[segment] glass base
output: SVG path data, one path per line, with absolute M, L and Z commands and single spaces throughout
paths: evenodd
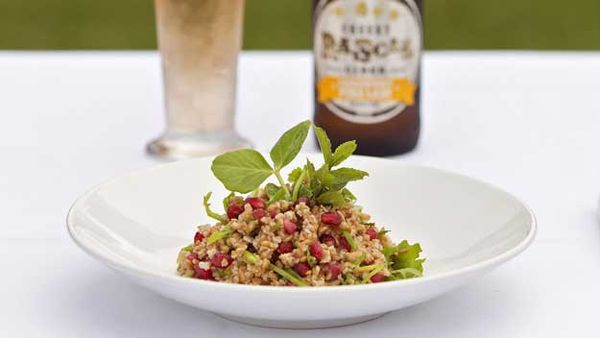
M 155 140 L 148 144 L 147 149 L 148 153 L 159 158 L 170 160 L 216 155 L 228 151 L 238 149 L 251 147 L 251 143 L 240 136 L 234 131 L 228 131 L 217 133 L 201 133 L 195 134 L 167 132 Z

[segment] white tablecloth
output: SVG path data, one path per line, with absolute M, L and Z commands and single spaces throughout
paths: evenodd
M 63 220 L 71 202 L 92 185 L 129 170 L 157 164 L 143 152 L 146 142 L 163 130 L 163 115 L 158 55 L 149 52 L 115 53 L 87 52 L 76 53 L 6 52 L 0 55 L 0 337 L 96 337 L 117 336 L 237 337 L 246 336 L 291 337 L 309 336 L 362 337 L 378 335 L 385 337 L 598 337 L 600 333 L 600 225 L 595 214 L 600 187 L 600 53 L 517 53 L 485 52 L 427 53 L 424 62 L 423 132 L 418 150 L 397 159 L 458 171 L 491 182 L 511 192 L 528 203 L 537 214 L 540 229 L 535 243 L 523 254 L 478 281 L 432 301 L 360 325 L 320 331 L 292 331 L 258 328 L 237 324 L 179 304 L 137 287 L 80 251 L 67 236 Z M 241 56 L 237 127 L 261 149 L 270 146 L 282 130 L 293 122 L 311 117 L 311 60 L 308 52 L 254 52 Z

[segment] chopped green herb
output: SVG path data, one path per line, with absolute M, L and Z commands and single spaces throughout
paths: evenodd
M 351 262 L 353 264 L 359 266 L 366 258 L 366 254 L 363 252 L 357 259 Z
M 220 240 L 226 239 L 227 238 L 232 235 L 234 231 L 231 227 L 227 226 L 224 226 L 223 229 L 210 235 L 207 240 L 207 244 L 212 244 Z
M 233 198 L 235 198 L 235 194 L 236 193 L 232 192 L 224 198 L 222 204 L 223 202 L 223 206 L 224 210 L 227 210 L 229 206 L 230 205 Z
M 297 167 L 293 169 L 288 176 L 288 182 L 295 182 L 299 178 L 302 173 L 303 169 L 299 167 Z
M 267 183 L 264 189 L 269 197 L 270 198 L 272 198 L 281 188 L 278 186 L 272 183 Z
M 385 264 L 377 264 L 367 275 L 363 280 L 363 283 L 368 283 L 372 282 L 370 280 L 373 276 L 381 271 L 385 268 Z
M 270 264 L 270 268 L 275 272 L 281 276 L 295 285 L 298 286 L 302 287 L 309 286 L 309 284 L 294 272 L 282 269 L 276 265 L 272 264 Z
M 267 204 L 269 204 L 269 205 L 277 201 L 279 201 L 285 199 L 286 193 L 287 192 L 283 189 L 279 189 L 270 199 Z
M 225 270 L 217 268 L 218 269 L 213 269 L 213 274 L 214 274 L 221 278 L 225 276 L 226 274 Z
M 348 189 L 344 188 L 341 192 L 342 196 L 346 202 L 355 202 L 357 199 L 355 195 L 351 193 Z
M 319 127 L 315 127 L 314 130 L 316 136 L 320 146 L 322 154 L 323 154 L 325 164 L 330 168 L 331 166 L 332 161 L 332 157 L 331 142 L 326 133 L 323 129 Z
M 344 167 L 345 168 L 340 168 L 330 172 L 334 176 L 334 181 L 331 187 L 334 190 L 340 190 L 344 188 L 349 182 L 354 181 L 361 180 L 369 174 L 366 172 L 352 168 L 348 168 Z
M 316 260 L 311 254 L 309 250 L 307 250 L 306 254 L 307 262 L 311 267 L 315 266 L 317 264 Z
M 343 231 L 342 234 L 349 244 L 353 252 L 354 251 L 358 249 L 358 246 L 355 240 L 351 234 L 347 231 Z
M 248 251 L 244 251 L 242 255 L 242 256 L 247 263 L 252 264 L 256 264 L 258 261 L 258 256 L 255 255 Z
M 227 220 L 226 218 L 221 215 L 214 212 L 210 209 L 210 205 L 209 201 L 212 194 L 212 192 L 210 192 L 205 195 L 203 199 L 203 203 L 205 208 L 205 210 L 208 216 L 220 222 L 226 222 Z
M 372 270 L 377 268 L 383 264 L 373 264 L 371 265 L 361 266 L 354 269 L 355 271 L 362 272 L 368 272 L 372 271 Z
M 332 156 L 330 167 L 336 166 L 340 164 L 350 156 L 353 154 L 357 147 L 356 141 L 352 140 L 353 141 L 348 141 L 338 146 Z
M 288 271 L 274 264 L 269 264 L 271 270 L 272 270 L 287 280 L 291 282 L 297 286 L 308 286 L 310 285 L 292 270 Z M 248 264 L 256 264 L 258 261 L 258 256 L 249 252 L 250 251 L 243 251 L 245 252 L 241 255 Z
M 339 191 L 329 191 L 324 193 L 317 197 L 317 201 L 319 204 L 337 206 L 343 205 L 346 202 L 341 192 Z
M 298 194 L 302 185 L 306 172 L 305 170 L 301 170 L 301 172 L 299 176 L 295 181 L 294 183 L 294 187 L 292 195 L 292 201 L 294 201 L 298 198 Z

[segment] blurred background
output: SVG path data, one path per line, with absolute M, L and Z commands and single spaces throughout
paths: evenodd
M 572 50 L 600 49 L 600 19 L 600 0 L 517 0 L 509 1 L 487 0 L 425 0 L 426 49 L 515 49 Z M 156 49 L 152 0 L 0 0 L 0 49 Z M 244 49 L 310 49 L 310 0 L 247 0 Z

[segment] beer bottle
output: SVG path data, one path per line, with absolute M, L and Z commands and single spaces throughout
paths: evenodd
M 314 0 L 313 17 L 313 46 L 315 73 L 315 124 L 326 130 L 334 146 L 352 138 L 358 141 L 357 153 L 375 156 L 386 156 L 399 154 L 412 150 L 417 144 L 420 126 L 419 110 L 420 76 L 420 63 L 422 51 L 422 27 L 421 18 L 422 0 Z

